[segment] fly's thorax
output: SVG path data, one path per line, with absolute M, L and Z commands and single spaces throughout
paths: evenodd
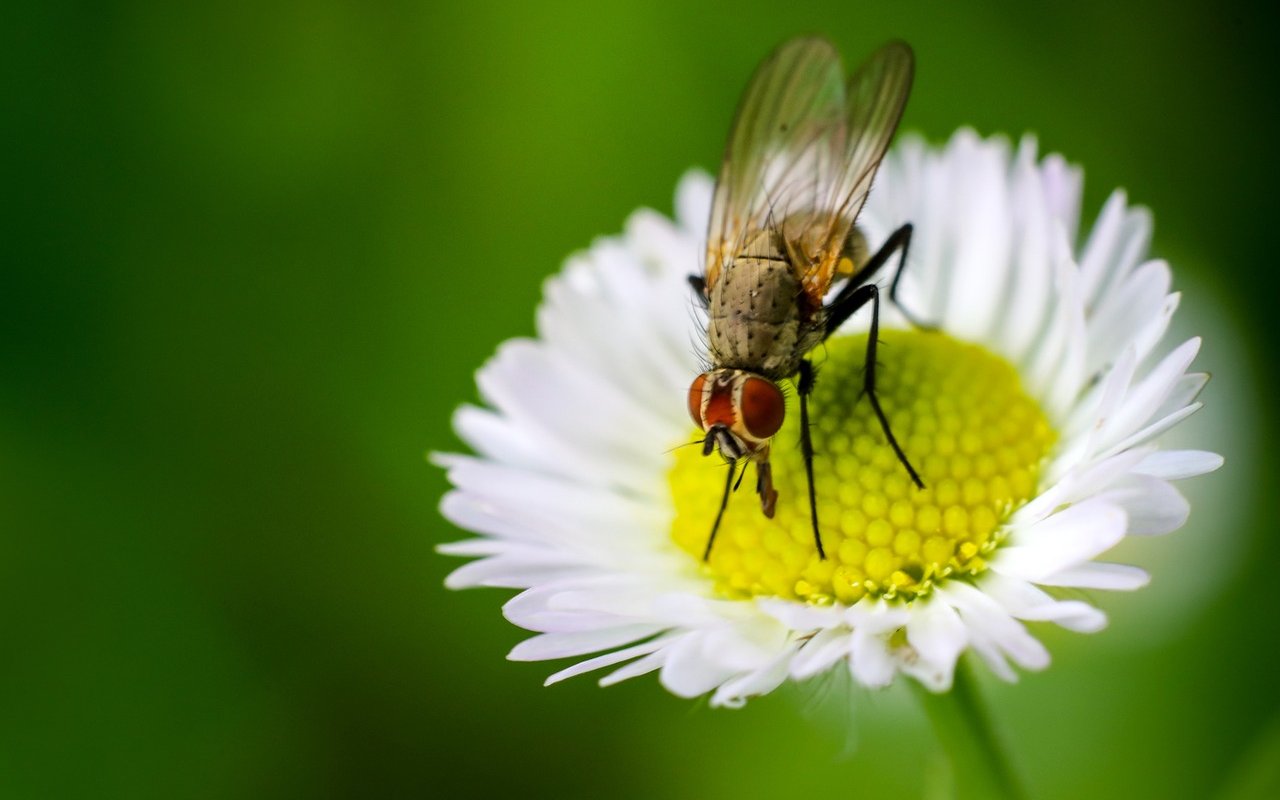
M 785 416 L 785 400 L 781 389 L 771 380 L 758 374 L 738 369 L 716 369 L 698 376 L 691 385 L 688 397 L 689 412 L 694 422 L 708 434 L 708 453 L 713 445 L 719 447 L 722 455 L 730 459 L 754 456 L 767 450 L 768 442 L 781 427 Z
M 821 330 L 814 315 L 801 308 L 802 287 L 786 257 L 779 252 L 761 252 L 757 250 L 737 258 L 723 270 L 721 277 L 711 289 L 709 299 L 709 354 L 715 366 L 750 370 L 775 380 L 794 375 L 804 353 L 817 343 L 814 339 L 815 331 Z

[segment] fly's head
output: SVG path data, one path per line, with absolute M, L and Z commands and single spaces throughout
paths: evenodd
M 726 460 L 733 461 L 743 458 L 767 457 L 769 441 L 781 427 L 785 416 L 785 400 L 781 389 L 772 381 L 757 374 L 737 369 L 716 369 L 698 376 L 691 385 L 688 397 L 688 408 L 693 421 L 705 432 L 704 455 L 709 455 L 716 447 Z

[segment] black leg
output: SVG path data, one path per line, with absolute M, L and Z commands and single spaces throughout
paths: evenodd
M 901 305 L 897 293 L 907 260 L 913 228 L 912 223 L 906 223 L 895 232 L 881 249 L 885 254 L 885 260 L 888 259 L 889 252 L 895 244 L 895 238 L 901 237 L 901 251 L 896 271 L 890 285 L 889 298 L 913 326 L 928 330 L 936 329 L 935 325 L 923 322 L 918 319 L 907 309 Z
M 820 559 L 825 560 L 825 554 L 820 535 L 813 465 L 814 453 L 811 438 L 808 409 L 808 397 L 814 388 L 815 376 L 813 366 L 807 359 L 800 362 L 800 374 L 798 386 L 801 416 L 800 422 L 801 446 L 808 486 L 808 496 L 811 513 L 811 522 L 816 546 Z
M 906 223 L 892 233 L 882 246 L 846 284 L 827 306 L 827 315 L 825 336 L 830 337 L 861 303 L 851 307 L 849 300 L 862 286 L 866 285 L 889 260 L 895 251 L 900 252 L 896 271 L 890 285 L 889 297 L 913 326 L 931 331 L 935 326 L 923 323 L 899 304 L 897 293 L 906 262 L 913 230 L 912 223 Z
M 688 282 L 694 291 L 704 309 L 709 308 L 709 299 L 706 293 L 706 285 L 704 277 L 697 275 L 689 275 L 687 278 Z
M 842 300 L 845 319 L 868 302 L 872 302 L 872 320 L 867 345 L 864 372 L 864 392 L 867 396 L 890 445 L 918 488 L 925 488 L 918 474 L 909 461 L 893 434 L 881 407 L 875 389 L 875 380 L 877 365 L 879 296 L 879 288 L 874 284 L 867 284 L 859 287 Z
M 708 560 L 731 493 L 734 487 L 736 461 L 730 460 L 728 464 L 727 477 L 722 498 L 703 556 L 704 562 Z
M 877 285 L 869 284 L 862 288 L 872 303 L 872 319 L 868 339 L 864 370 L 864 391 L 870 402 L 890 445 L 918 488 L 925 488 L 923 482 L 913 467 L 893 434 L 888 421 L 880 405 L 875 389 L 875 380 L 877 365 L 879 298 L 879 291 Z
M 757 461 L 757 492 L 760 498 L 762 512 L 766 518 L 774 518 L 778 493 L 774 488 L 771 476 L 771 465 L 767 459 Z

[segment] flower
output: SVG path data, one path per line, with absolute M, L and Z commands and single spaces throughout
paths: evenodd
M 1080 633 L 1103 629 L 1106 615 L 1067 589 L 1137 590 L 1149 580 L 1140 568 L 1095 560 L 1126 536 L 1167 533 L 1184 524 L 1190 507 L 1170 482 L 1215 470 L 1223 461 L 1212 452 L 1159 450 L 1156 437 L 1194 412 L 1207 375 L 1187 372 L 1200 341 L 1160 346 L 1178 301 L 1166 263 L 1145 258 L 1152 227 L 1150 214 L 1113 192 L 1083 243 L 1076 245 L 1083 173 L 1054 154 L 1040 160 L 1031 137 L 1017 145 L 962 130 L 941 150 L 906 136 L 887 157 L 859 223 L 873 244 L 909 220 L 916 229 L 899 297 L 904 307 L 939 326 L 938 332 L 913 331 L 889 303 L 883 306 L 880 397 L 908 454 L 918 460 L 927 489 L 912 487 L 858 394 L 868 313 L 860 313 L 815 356 L 821 372 L 813 401 L 818 500 L 829 559 L 819 559 L 813 546 L 793 412 L 774 443 L 774 475 L 781 495 L 775 520 L 764 519 L 753 492 L 736 493 L 708 563 L 700 558 L 723 481 L 723 462 L 681 445 L 692 438 L 684 390 L 700 371 L 697 342 L 704 324 L 685 279 L 699 268 L 713 184 L 703 173 L 690 173 L 678 185 L 675 222 L 645 209 L 632 215 L 622 236 L 600 240 L 547 282 L 536 339 L 506 342 L 476 376 L 486 407 L 463 406 L 453 424 L 476 455 L 436 455 L 454 487 L 440 503 L 445 518 L 479 536 L 439 547 L 442 553 L 477 558 L 449 575 L 448 587 L 496 586 L 523 590 L 503 607 L 508 620 L 538 634 L 513 648 L 512 660 L 581 659 L 546 682 L 606 668 L 605 685 L 656 670 L 668 691 L 729 706 L 844 663 L 864 686 L 885 687 L 901 672 L 936 692 L 948 690 L 960 654 L 972 649 L 1002 679 L 1049 665 L 1049 654 L 1025 623 L 1053 623 Z

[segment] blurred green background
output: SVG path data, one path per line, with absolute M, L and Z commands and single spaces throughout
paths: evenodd
M 1124 555 L 1156 572 L 1148 591 L 1096 598 L 1114 616 L 1111 629 L 1090 637 L 1044 631 L 1056 662 L 1015 686 L 984 684 L 993 710 L 1039 797 L 1208 797 L 1275 723 L 1280 609 L 1274 402 L 1280 327 L 1275 310 L 1276 24 L 1267 10 L 1223 3 L 954 3 L 746 2 L 691 8 L 687 2 L 384 4 L 316 0 L 186 8 L 186 3 L 6 4 L 0 15 L 4 187 L 0 397 L 0 625 L 0 797 L 610 797 L 919 796 L 941 773 L 934 739 L 905 692 L 782 691 L 732 713 L 669 697 L 650 677 L 603 691 L 587 678 L 543 690 L 550 665 L 506 663 L 504 653 L 523 636 L 499 616 L 500 591 L 444 592 L 441 579 L 457 563 L 434 554 L 433 545 L 459 537 L 434 510 L 446 484 L 422 454 L 459 446 L 447 426 L 452 408 L 474 397 L 473 372 L 504 338 L 530 334 L 541 282 L 570 254 L 644 204 L 669 213 L 674 183 L 689 165 L 715 166 L 738 93 L 758 59 L 789 34 L 826 32 L 854 62 L 893 35 L 917 48 L 917 84 L 903 124 L 939 141 L 965 123 L 985 133 L 1038 131 L 1043 146 L 1086 166 L 1086 220 L 1115 185 L 1156 211 L 1156 251 L 1172 260 L 1184 297 L 1178 332 L 1208 336 L 1197 366 L 1216 372 L 1204 411 L 1179 440 L 1224 451 L 1227 469 L 1184 486 L 1195 504 L 1191 525 L 1167 539 L 1136 543 Z

